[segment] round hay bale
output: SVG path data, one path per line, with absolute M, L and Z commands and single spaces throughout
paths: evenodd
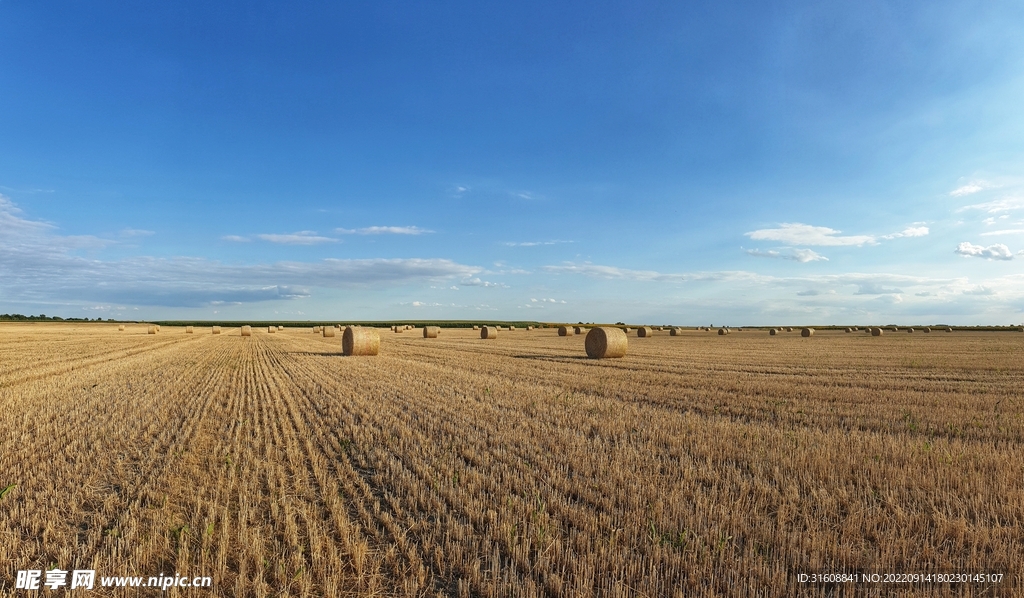
M 853 329 L 849 327 L 848 326 L 845 330 L 846 333 L 852 333 L 853 331 Z
M 558 329 L 558 336 L 572 336 L 576 333 L 573 328 L 568 326 L 560 326 Z
M 930 333 L 931 331 L 930 327 L 926 327 L 922 329 L 922 332 L 926 333 Z
M 535 328 L 532 326 L 527 326 L 527 331 L 531 331 Z
M 125 326 L 123 325 L 119 325 L 118 329 L 119 331 L 123 331 L 125 330 Z
M 245 336 L 246 337 L 251 336 L 251 326 L 247 325 L 243 325 L 245 326 L 242 326 L 240 332 L 241 336 Z
M 637 338 L 649 338 L 653 336 L 653 332 L 652 328 L 648 327 L 638 327 L 637 330 Z
M 332 326 L 326 326 L 322 328 L 322 337 L 335 337 L 336 333 L 336 329 Z
M 626 334 L 618 328 L 612 327 L 595 327 L 588 332 L 585 341 L 585 347 L 588 357 L 595 359 L 608 358 L 620 358 L 626 355 L 628 340 Z
M 894 332 L 898 332 L 899 330 L 900 329 L 896 326 L 893 326 L 891 330 Z
M 379 354 L 380 337 L 376 329 L 349 326 L 344 329 L 342 340 L 342 351 L 345 356 L 374 356 Z
M 283 331 L 285 327 L 280 325 L 277 327 L 278 331 Z
M 577 335 L 582 334 L 586 332 L 585 328 L 581 326 L 575 326 L 573 329 L 575 334 Z
M 624 327 L 624 331 L 627 335 L 628 334 L 633 331 L 632 330 L 630 327 L 626 327 L 625 329 Z
M 193 326 L 186 326 L 185 329 L 185 333 L 189 334 L 193 334 Z
M 320 326 L 314 326 L 313 328 L 313 332 L 316 333 L 320 332 Z
M 474 325 L 473 328 L 474 331 L 477 331 L 481 328 L 477 325 Z
M 793 332 L 793 328 L 791 327 L 787 327 L 786 330 L 786 332 Z
M 871 329 L 871 335 L 876 337 L 878 336 L 882 336 L 883 332 L 882 328 L 878 327 L 876 327 Z
M 854 327 L 851 329 L 855 332 L 859 331 L 859 328 L 858 327 Z
M 907 331 L 907 333 L 912 333 L 914 332 L 914 328 L 908 328 Z
M 160 325 L 156 325 L 155 327 L 157 332 L 161 331 L 160 330 Z
M 155 335 L 158 331 L 157 327 L 152 325 L 148 327 L 148 334 L 153 334 Z
M 950 327 L 948 327 L 946 331 L 949 333 L 952 333 L 953 331 L 954 330 Z
M 440 328 L 436 326 L 423 326 L 423 338 L 437 338 Z
M 213 326 L 212 329 L 212 334 L 217 335 L 221 334 L 221 327 L 219 326 Z
M 498 334 L 498 328 L 491 326 L 483 326 L 480 331 L 480 339 L 496 339 Z
M 670 336 L 682 336 L 682 329 L 678 328 L 672 328 L 670 331 Z
M 803 328 L 801 331 L 801 337 L 809 337 L 814 335 L 814 329 L 812 328 Z
M 773 336 L 777 335 L 777 333 L 776 329 L 772 328 L 769 332 L 769 335 Z
M 724 335 L 728 334 L 727 330 L 724 328 L 720 328 L 718 331 L 718 335 L 724 336 Z
M 276 333 L 277 329 L 275 326 L 268 326 L 268 333 Z

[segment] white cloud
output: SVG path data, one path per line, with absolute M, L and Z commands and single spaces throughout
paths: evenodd
M 344 234 L 374 235 L 381 234 L 416 235 L 433 233 L 435 231 L 415 226 L 372 226 L 356 229 L 349 229 L 341 228 L 335 229 L 335 233 Z
M 791 260 L 805 263 L 815 261 L 828 261 L 828 258 L 809 249 L 790 249 L 781 251 L 773 250 L 764 250 L 750 249 L 745 252 L 752 256 Z
M 61 236 L 53 224 L 25 219 L 18 208 L 4 197 L 0 197 L 0 286 L 0 301 L 30 303 L 81 301 L 93 304 L 115 304 L 190 307 L 219 303 L 230 304 L 308 297 L 311 287 L 346 288 L 365 286 L 397 285 L 437 280 L 465 279 L 477 276 L 483 269 L 443 259 L 406 258 L 402 259 L 327 259 L 311 262 L 281 262 L 243 265 L 223 263 L 209 259 L 188 257 L 160 258 L 140 256 L 116 260 L 106 260 L 78 255 L 78 251 L 100 249 L 111 242 L 87 236 Z
M 258 239 L 278 244 L 299 245 L 309 245 L 338 242 L 337 239 L 317 235 L 315 231 L 299 231 L 299 232 L 288 234 L 261 234 L 255 235 Z
M 918 237 L 927 236 L 929 233 L 929 228 L 925 226 L 913 226 L 907 228 L 900 232 L 882 236 L 883 239 L 890 239 L 906 237 Z
M 995 236 L 1015 234 L 1024 234 L 1024 229 L 1006 229 L 1002 230 L 991 231 L 982 233 L 981 232 L 981 236 Z
M 549 241 L 514 242 L 506 242 L 505 245 L 512 247 L 530 247 L 574 243 L 574 241 L 564 240 L 551 240 Z
M 952 190 L 948 195 L 955 197 L 960 197 L 970 195 L 992 187 L 991 185 L 983 181 L 975 181 L 977 182 L 972 182 Z
M 986 247 L 978 245 L 974 245 L 969 242 L 962 242 L 956 247 L 955 252 L 966 257 L 978 257 L 993 260 L 1011 260 L 1015 257 L 1008 247 L 1003 244 L 996 244 Z
M 778 228 L 756 230 L 744 234 L 754 240 L 764 240 L 780 242 L 788 245 L 801 246 L 859 246 L 875 243 L 875 237 L 867 235 L 860 235 L 844 236 L 840 235 L 841 231 L 825 227 L 814 226 L 798 223 L 781 223 Z
M 124 237 L 140 237 L 151 236 L 156 233 L 153 231 L 140 229 L 126 228 L 121 230 L 119 234 Z
M 471 278 L 465 278 L 459 282 L 464 286 L 473 286 L 501 288 L 509 288 L 508 286 L 502 283 L 498 283 L 482 280 L 478 277 Z
M 997 200 L 964 206 L 956 211 L 959 212 L 970 210 L 980 210 L 990 214 L 994 214 L 1021 209 L 1024 209 L 1024 197 L 1006 197 Z
M 250 242 L 251 240 L 249 238 L 237 235 L 225 235 L 220 238 L 223 240 L 234 242 Z

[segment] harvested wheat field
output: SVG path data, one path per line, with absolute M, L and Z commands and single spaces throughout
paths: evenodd
M 2 324 L 0 333 L 0 492 L 0 594 L 14 593 L 14 571 L 26 569 L 95 569 L 98 575 L 209 575 L 213 587 L 167 592 L 179 596 L 568 596 L 1013 595 L 1021 592 L 1024 548 L 1024 335 L 993 333 L 854 335 L 818 329 L 813 337 L 655 332 L 651 338 L 630 337 L 622 359 L 588 360 L 583 336 L 559 337 L 556 329 L 540 329 L 483 340 L 471 329 L 448 329 L 437 338 L 380 333 L 379 356 L 342 357 L 340 340 L 291 329 L 278 334 L 189 335 L 176 328 L 151 336 L 145 326 Z M 827 574 L 1003 574 L 1002 581 L 802 584 L 799 575 Z

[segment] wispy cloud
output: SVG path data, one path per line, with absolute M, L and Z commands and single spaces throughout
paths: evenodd
M 156 233 L 153 231 L 141 229 L 125 228 L 118 233 L 123 237 L 142 237 L 151 236 Z
M 1006 229 L 1004 230 L 1000 230 L 992 231 L 981 233 L 981 236 L 996 236 L 1016 234 L 1024 234 L 1024 229 Z
M 574 241 L 568 240 L 550 240 L 548 241 L 538 241 L 516 242 L 509 242 L 503 243 L 507 246 L 514 247 L 531 247 L 574 243 Z
M 751 256 L 790 260 L 805 263 L 815 261 L 828 261 L 828 258 L 810 249 L 785 249 L 781 251 L 775 250 L 764 250 L 750 249 L 745 252 Z
M 906 237 L 918 237 L 927 236 L 929 233 L 929 228 L 926 226 L 913 226 L 905 229 L 903 231 L 882 236 L 883 239 L 892 239 Z
M 841 231 L 827 227 L 813 226 L 800 223 L 782 223 L 777 228 L 761 229 L 745 233 L 750 239 L 773 241 L 795 246 L 859 246 L 875 243 L 875 237 L 868 235 L 855 235 L 845 236 L 841 235 Z
M 564 300 L 558 300 L 554 298 L 542 298 L 538 299 L 536 298 L 531 298 L 530 301 L 532 303 L 543 303 L 560 304 L 564 304 L 567 302 Z
M 970 210 L 978 210 L 993 214 L 1015 210 L 1024 209 L 1024 197 L 1012 196 L 998 199 L 992 201 L 969 205 L 962 207 L 956 211 L 959 212 Z
M 252 240 L 247 237 L 236 235 L 225 235 L 221 237 L 222 240 L 234 242 L 249 242 Z
M 287 234 L 259 234 L 255 237 L 264 241 L 278 244 L 297 245 L 310 245 L 328 243 L 336 243 L 339 239 L 317 235 L 316 231 L 299 231 L 299 232 Z
M 969 242 L 961 242 L 954 251 L 956 253 L 966 257 L 977 257 L 992 260 L 1012 260 L 1015 256 L 1005 244 L 995 244 L 987 247 L 979 245 L 975 245 Z
M 334 230 L 337 234 L 343 234 L 374 235 L 385 234 L 410 235 L 417 235 L 433 233 L 435 231 L 414 226 L 371 226 L 362 228 L 354 229 L 339 228 Z
M 54 225 L 25 218 L 17 207 L 0 195 L 0 281 L 0 301 L 32 303 L 79 301 L 94 303 L 185 307 L 305 298 L 311 294 L 314 287 L 341 288 L 407 284 L 429 281 L 474 279 L 483 269 L 444 259 L 420 258 L 330 259 L 308 262 L 280 262 L 244 265 L 228 264 L 209 259 L 189 257 L 159 258 L 143 256 L 114 260 L 87 258 L 76 254 L 81 249 L 92 250 L 105 245 L 105 240 L 88 237 L 59 235 Z
M 503 283 L 499 283 L 482 280 L 478 277 L 461 279 L 460 283 L 464 286 L 475 286 L 491 288 L 510 288 Z
M 901 289 L 888 287 L 879 284 L 867 282 L 868 283 L 859 284 L 855 295 L 877 295 L 898 294 L 903 292 Z
M 974 194 L 992 187 L 992 185 L 984 181 L 974 181 L 959 187 L 949 192 L 949 195 L 955 197 L 960 197 Z

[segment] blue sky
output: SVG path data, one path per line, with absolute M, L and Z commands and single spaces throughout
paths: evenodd
M 1024 7 L 1020 2 L 965 3 L 517 3 L 498 7 L 469 3 L 180 3 L 158 7 L 126 3 L 0 1 L 0 311 L 70 317 L 360 319 L 422 318 L 617 321 L 691 324 L 1004 323 L 1024 321 Z

